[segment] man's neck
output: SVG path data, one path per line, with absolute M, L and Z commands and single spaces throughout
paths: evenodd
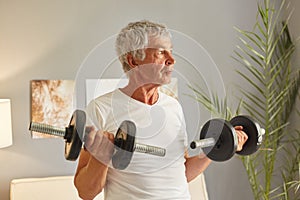
M 150 105 L 152 105 L 156 103 L 159 97 L 158 91 L 159 85 L 152 84 L 149 84 L 136 88 L 129 85 L 121 89 L 122 92 L 134 99 L 143 103 Z

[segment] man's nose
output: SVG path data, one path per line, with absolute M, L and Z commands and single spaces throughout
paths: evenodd
M 167 54 L 167 58 L 165 64 L 169 66 L 170 65 L 172 65 L 176 63 L 176 61 L 171 52 L 168 52 Z

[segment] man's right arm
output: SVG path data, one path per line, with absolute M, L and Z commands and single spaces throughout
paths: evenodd
M 89 130 L 86 138 L 85 139 L 85 148 L 81 150 L 79 161 L 77 166 L 77 170 L 74 179 L 74 184 L 77 189 L 79 195 L 82 199 L 87 200 L 91 200 L 98 194 L 102 191 L 106 183 L 106 179 L 108 170 L 108 164 L 110 161 L 114 148 L 113 141 L 114 135 L 107 132 L 98 131 L 94 131 L 94 128 L 88 127 Z
M 94 199 L 94 197 L 102 191 L 104 187 L 106 182 L 106 178 L 108 170 L 108 166 L 102 163 L 93 157 L 88 151 L 83 149 L 80 154 L 80 157 L 75 176 L 74 181 L 74 183 L 80 197 L 85 200 L 90 200 Z

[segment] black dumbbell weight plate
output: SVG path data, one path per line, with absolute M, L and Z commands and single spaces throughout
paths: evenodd
M 135 141 L 136 127 L 134 123 L 130 121 L 123 121 L 120 126 L 118 130 L 114 139 L 115 151 L 115 152 L 112 158 L 112 163 L 114 168 L 122 170 L 126 168 L 129 164 L 131 160 L 133 153 L 135 145 Z
M 246 142 L 243 146 L 243 147 L 242 151 L 235 152 L 238 154 L 243 155 L 248 155 L 252 154 L 257 151 L 260 145 L 259 141 L 259 132 L 260 128 L 259 124 L 254 121 L 250 116 L 242 115 L 241 115 L 234 117 L 230 122 L 234 127 L 237 126 L 243 126 L 243 130 L 248 136 L 248 138 Z
M 69 125 L 66 129 L 65 140 L 65 159 L 73 161 L 77 159 L 81 150 L 83 134 L 85 130 L 86 118 L 85 112 L 80 110 L 76 110 L 73 114 L 70 121 Z
M 237 139 L 234 130 L 232 126 L 228 121 L 221 119 L 213 119 L 211 120 L 210 120 L 205 124 L 201 130 L 200 137 L 200 141 L 201 139 L 210 138 L 214 138 L 216 142 L 214 146 L 202 148 L 203 152 L 212 160 L 217 161 L 225 161 L 231 158 L 234 154 L 236 150 L 237 146 Z

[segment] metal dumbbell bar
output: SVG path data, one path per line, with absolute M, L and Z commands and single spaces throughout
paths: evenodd
M 131 160 L 133 152 L 137 152 L 155 155 L 156 156 L 165 156 L 166 150 L 162 148 L 143 144 L 137 143 L 135 142 L 136 128 L 135 124 L 130 121 L 123 121 L 118 129 L 114 139 L 115 151 L 112 158 L 112 162 L 115 169 L 125 169 L 129 164 Z M 76 110 L 73 114 L 70 121 L 68 127 L 62 128 L 40 123 L 32 122 L 30 123 L 29 130 L 46 134 L 62 137 L 65 139 L 65 158 L 72 161 L 76 160 L 78 157 L 82 147 L 82 140 L 84 137 L 86 118 L 85 112 L 80 110 Z
M 190 147 L 193 149 L 200 147 L 203 151 L 211 160 L 218 161 L 225 161 L 229 159 L 236 153 L 242 155 L 250 155 L 258 150 L 262 142 L 262 138 L 265 131 L 249 116 L 241 115 L 233 118 L 229 122 L 223 119 L 213 119 L 208 121 L 202 128 L 200 134 L 200 139 L 191 142 Z M 238 139 L 234 127 L 237 126 L 243 126 L 243 131 L 247 134 L 248 138 L 241 151 L 237 151 Z

